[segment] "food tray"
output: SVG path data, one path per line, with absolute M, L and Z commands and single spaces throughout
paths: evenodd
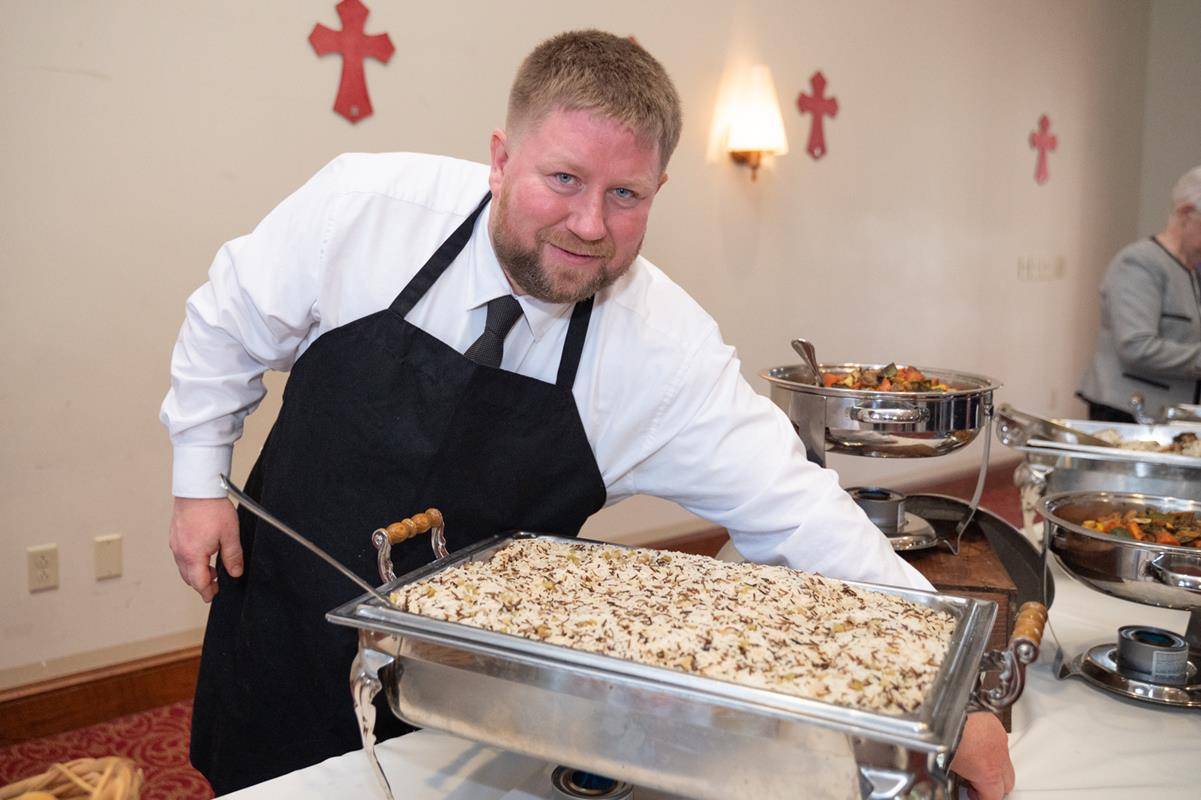
M 976 684 L 996 606 L 990 602 L 892 587 L 864 586 L 951 613 L 957 620 L 945 661 L 920 708 L 910 714 L 892 715 L 854 709 L 411 614 L 366 595 L 327 614 L 329 621 L 360 629 L 359 670 L 363 681 L 378 680 L 394 714 L 411 724 L 438 729 L 552 762 L 566 764 L 660 790 L 697 798 L 792 797 L 802 788 L 809 797 L 861 797 L 865 787 L 924 787 L 932 797 L 943 797 L 950 783 L 944 764 L 955 746 Z M 483 541 L 388 583 L 385 593 L 468 560 L 485 560 L 512 538 L 533 534 L 514 534 Z M 568 542 L 586 541 L 539 535 Z
M 1197 469 L 1201 469 L 1201 458 L 1171 453 L 1159 453 L 1155 452 L 1061 442 L 1056 442 L 1040 439 L 1030 439 L 1026 444 L 1015 449 L 1023 452 L 1044 453 L 1052 452 L 1084 458 L 1120 462 L 1134 462 Z M 1162 445 L 1171 444 L 1175 436 L 1190 431 L 1201 434 L 1201 424 L 1187 423 L 1148 425 L 1080 420 L 1055 420 L 1060 423 L 1082 432 L 1094 435 L 1104 430 L 1114 430 L 1126 441 L 1142 440 L 1155 441 Z
M 937 457 L 966 446 L 977 436 L 992 412 L 992 394 L 1001 385 L 989 377 L 930 367 L 916 367 L 928 377 L 937 378 L 952 388 L 945 392 L 897 392 L 820 386 L 804 382 L 805 369 L 798 364 L 767 369 L 760 375 L 771 384 L 770 397 L 787 415 L 809 450 L 818 445 L 827 450 L 853 455 L 887 458 Z M 840 363 L 819 365 L 822 372 L 847 373 L 856 369 L 881 369 L 883 364 Z M 808 452 L 811 461 L 824 464 L 824 452 Z M 917 366 L 897 363 L 898 368 Z
M 1048 496 L 1039 502 L 1038 509 L 1045 519 L 1045 535 L 1051 550 L 1066 570 L 1096 590 L 1138 603 L 1185 610 L 1201 610 L 1201 549 L 1125 539 L 1083 527 L 1082 521 L 1129 509 L 1201 513 L 1201 503 L 1184 499 L 1152 496 L 1139 493 L 1082 491 L 1060 493 Z

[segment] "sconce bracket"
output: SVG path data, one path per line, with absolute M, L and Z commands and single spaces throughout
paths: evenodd
M 730 156 L 736 163 L 749 165 L 751 171 L 751 177 L 753 182 L 756 178 L 756 174 L 762 159 L 762 151 L 753 150 L 749 151 L 731 151 Z

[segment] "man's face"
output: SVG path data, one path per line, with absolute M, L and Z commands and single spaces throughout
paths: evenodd
M 573 303 L 591 296 L 623 275 L 637 256 L 642 243 L 653 198 L 667 176 L 661 172 L 657 145 L 640 142 L 633 132 L 614 121 L 583 111 L 556 111 L 513 138 L 499 130 L 492 132 L 490 185 L 495 199 L 489 231 L 499 261 L 515 290 L 549 302 Z

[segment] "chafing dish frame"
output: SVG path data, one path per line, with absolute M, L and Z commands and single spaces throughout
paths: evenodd
M 411 614 L 364 595 L 328 613 L 329 621 L 359 629 L 359 652 L 350 678 L 367 750 L 372 750 L 371 720 L 364 717 L 375 693 L 385 691 L 392 712 L 410 724 L 438 729 L 548 761 L 566 764 L 660 790 L 700 798 L 792 796 L 799 785 L 818 789 L 814 797 L 897 796 L 912 789 L 934 799 L 950 796 L 952 780 L 946 767 L 960 736 L 970 701 L 988 700 L 978 681 L 996 608 L 992 602 L 920 591 L 846 582 L 948 611 L 958 619 L 947 654 L 929 694 L 915 714 L 890 715 L 844 707 Z M 536 536 L 519 532 L 489 539 L 412 572 L 382 587 L 384 594 L 468 560 L 484 560 L 511 539 Z M 1029 649 L 1009 658 L 1019 674 L 1030 656 Z M 536 535 L 572 543 L 589 540 Z M 373 764 L 386 791 L 386 776 Z

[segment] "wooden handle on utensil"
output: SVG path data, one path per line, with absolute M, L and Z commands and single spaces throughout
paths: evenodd
M 444 523 L 441 512 L 435 508 L 429 508 L 424 512 L 391 524 L 385 528 L 389 541 L 393 545 L 397 545 L 419 534 L 424 533 L 436 527 L 442 527 Z
M 1036 648 L 1040 645 L 1048 615 L 1046 606 L 1036 601 L 1028 601 L 1022 605 L 1019 611 L 1010 640 L 1011 648 L 1013 643 L 1020 639 L 1028 641 Z

